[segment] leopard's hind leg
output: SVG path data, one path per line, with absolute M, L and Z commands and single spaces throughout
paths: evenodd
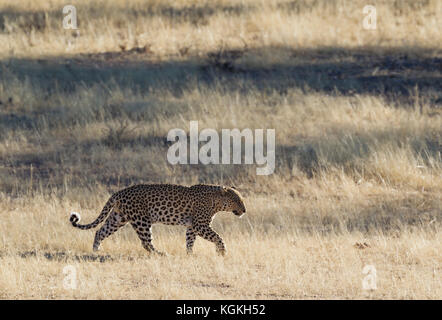
M 95 251 L 99 250 L 100 244 L 103 240 L 111 235 L 127 223 L 127 220 L 119 210 L 112 210 L 109 216 L 101 228 L 96 232 L 93 246 L 93 250 Z

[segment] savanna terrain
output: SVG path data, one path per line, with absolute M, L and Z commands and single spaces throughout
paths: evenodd
M 442 157 L 442 2 L 438 0 L 345 1 L 341 0 L 201 0 L 136 0 L 130 1 L 0 0 L 0 225 L 0 299 L 442 299 Z M 94 221 L 112 192 L 137 183 L 216 184 L 235 186 L 243 194 L 248 212 L 241 220 L 229 213 L 218 213 L 212 226 L 224 239 L 228 252 L 224 258 L 216 255 L 214 245 L 200 238 L 196 240 L 193 257 L 185 254 L 185 227 L 153 225 L 154 245 L 169 256 L 148 256 L 130 225 L 103 241 L 101 252 L 91 252 L 94 232 L 75 229 L 68 222 L 70 211 L 80 211 L 83 223 Z M 189 129 L 189 121 L 197 120 L 200 128 L 276 129 L 275 173 L 265 176 L 256 176 L 256 165 L 171 165 L 166 158 L 168 148 L 167 133 L 174 128 Z M 77 30 L 63 29 L 63 6 L 75 5 L 78 22 Z M 365 30 L 363 7 L 368 4 L 376 6 L 376 29 Z

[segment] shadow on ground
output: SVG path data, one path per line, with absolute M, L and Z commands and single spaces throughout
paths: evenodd
M 32 250 L 30 251 L 21 251 L 16 254 L 20 257 L 24 259 L 38 257 L 44 258 L 50 261 L 65 262 L 69 261 L 88 262 L 98 262 L 102 263 L 109 262 L 117 260 L 123 260 L 132 261 L 136 258 L 129 256 L 121 256 L 123 255 L 115 256 L 108 255 L 92 254 L 73 254 L 68 252 L 62 251 L 56 251 L 52 252 L 46 251 L 40 251 Z M 5 253 L 0 253 L 0 257 L 5 255 Z
M 357 94 L 371 94 L 384 96 L 392 103 L 402 106 L 414 105 L 416 101 L 416 93 L 426 97 L 431 106 L 442 105 L 442 57 L 433 51 L 415 48 L 396 48 L 388 50 L 375 47 L 355 49 L 332 48 L 312 49 L 296 49 L 280 47 L 268 47 L 230 51 L 210 52 L 202 56 L 172 57 L 168 61 L 156 62 L 151 59 L 148 47 L 137 50 L 96 54 L 82 54 L 66 58 L 61 57 L 44 59 L 8 59 L 0 62 L 0 68 L 23 81 L 26 79 L 37 89 L 50 94 L 56 90 L 64 92 L 74 92 L 78 87 L 104 86 L 111 81 L 115 83 L 121 88 L 127 88 L 146 94 L 151 90 L 161 89 L 169 91 L 179 97 L 189 86 L 202 85 L 209 88 L 216 85 L 218 90 L 235 91 L 247 91 L 254 88 L 266 92 L 276 92 L 282 95 L 295 88 L 330 94 L 352 95 Z M 280 55 L 284 55 L 278 63 L 268 59 Z M 252 64 L 248 61 L 259 61 Z M 0 105 L 7 102 L 2 100 Z

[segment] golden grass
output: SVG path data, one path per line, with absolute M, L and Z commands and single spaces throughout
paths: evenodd
M 189 53 L 202 53 L 222 44 L 231 47 L 243 47 L 245 42 L 251 47 L 260 46 L 287 45 L 295 47 L 307 47 L 329 46 L 348 47 L 377 45 L 384 46 L 414 46 L 434 48 L 434 43 L 442 43 L 442 37 L 438 25 L 442 10 L 440 2 L 436 0 L 420 1 L 399 0 L 393 1 L 375 1 L 378 15 L 376 30 L 366 31 L 362 26 L 364 1 L 347 1 L 343 0 L 321 1 L 259 1 L 255 0 L 241 1 L 230 0 L 206 1 L 183 0 L 179 1 L 159 1 L 153 0 L 127 1 L 98 1 L 93 4 L 85 0 L 75 1 L 79 24 L 79 34 L 61 28 L 62 8 L 67 4 L 65 0 L 41 1 L 23 1 L 3 0 L 0 4 L 1 8 L 7 12 L 21 12 L 25 8 L 26 15 L 19 19 L 14 15 L 6 21 L 4 28 L 10 33 L 1 36 L 0 40 L 8 45 L 1 47 L 0 55 L 30 56 L 54 55 L 117 50 L 121 44 L 128 47 L 148 44 L 157 57 L 165 59 L 172 54 L 176 54 L 180 49 L 189 47 Z
M 441 299 L 442 136 L 440 71 L 442 32 L 437 23 L 442 15 L 441 1 L 375 1 L 378 14 L 377 30 L 367 31 L 362 28 L 364 1 L 183 1 L 75 1 L 79 22 L 78 33 L 61 28 L 63 1 L 0 1 L 0 89 L 0 298 L 11 299 L 376 299 Z M 248 212 L 242 220 L 221 212 L 214 221 L 214 228 L 224 237 L 229 254 L 224 258 L 216 256 L 213 244 L 197 238 L 194 257 L 185 255 L 185 228 L 154 225 L 154 245 L 169 257 L 148 257 L 129 225 L 104 241 L 100 254 L 92 253 L 93 231 L 76 230 L 68 224 L 68 212 L 79 211 L 86 222 L 94 220 L 111 193 L 131 184 L 154 182 L 188 184 L 205 183 L 235 185 L 245 197 Z M 171 166 L 166 160 L 168 130 L 178 127 L 188 131 L 190 120 L 198 120 L 200 128 L 274 128 L 276 132 L 276 171 L 271 176 L 256 176 L 254 165 Z M 363 290 L 365 265 L 374 265 L 377 271 L 377 290 Z M 73 265 L 78 273 L 77 289 L 65 289 L 63 268 Z
M 214 227 L 224 236 L 229 254 L 224 258 L 215 255 L 214 245 L 198 239 L 195 245 L 195 255 L 190 257 L 185 254 L 184 235 L 186 230 L 182 227 L 154 226 L 154 242 L 156 247 L 169 253 L 167 257 L 148 257 L 132 229 L 127 226 L 104 242 L 102 250 L 98 255 L 91 252 L 93 232 L 80 232 L 67 224 L 67 210 L 79 208 L 78 204 L 58 199 L 43 199 L 36 196 L 24 212 L 14 201 L 1 208 L 3 215 L 1 234 L 7 235 L 1 242 L 0 296 L 4 298 L 39 299 L 67 298 L 82 299 L 266 299 L 303 299 L 322 298 L 343 299 L 366 298 L 434 299 L 440 296 L 440 262 L 441 238 L 437 228 L 433 228 L 430 220 L 424 221 L 421 226 L 406 231 L 365 235 L 361 231 L 336 233 L 319 229 L 319 224 L 314 224 L 310 233 L 304 232 L 295 220 L 300 220 L 303 214 L 297 214 L 298 218 L 292 217 L 287 209 L 275 209 L 271 215 L 267 214 L 256 204 L 250 204 L 250 215 L 241 219 L 225 214 L 220 214 Z M 364 290 L 362 286 L 362 271 L 365 265 L 375 265 L 377 272 L 377 290 Z M 77 271 L 76 289 L 64 288 L 64 279 L 68 275 L 62 272 L 66 266 L 74 266 Z M 96 214 L 91 210 L 82 210 L 85 217 Z M 270 210 L 272 201 L 257 200 L 258 204 L 266 202 Z M 361 249 L 357 247 L 357 243 L 366 243 L 368 247 Z

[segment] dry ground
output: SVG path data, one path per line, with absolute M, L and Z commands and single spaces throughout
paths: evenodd
M 141 1 L 75 1 L 79 24 L 78 31 L 62 29 L 62 8 L 68 1 L 0 1 L 0 134 L 0 298 L 7 299 L 111 299 L 359 299 L 440 299 L 442 295 L 441 195 L 442 191 L 442 52 L 441 1 L 374 1 L 377 11 L 377 30 L 362 29 L 364 1 L 258 1 Z M 112 192 L 132 184 L 155 182 L 187 184 L 204 183 L 235 185 L 245 196 L 248 213 L 242 220 L 221 212 L 212 224 L 225 240 L 229 255 L 218 258 L 213 245 L 197 238 L 194 257 L 185 255 L 185 227 L 154 226 L 154 244 L 170 256 L 148 257 L 129 225 L 105 241 L 101 253 L 92 253 L 93 232 L 74 229 L 68 223 L 69 211 L 81 212 L 83 221 L 93 221 Z M 272 176 L 256 176 L 254 165 L 170 165 L 166 159 L 168 130 L 176 128 L 188 129 L 190 120 L 198 120 L 200 128 L 274 128 L 276 132 L 276 170 Z M 369 264 L 376 268 L 376 290 L 363 290 L 363 268 Z M 76 270 L 76 289 L 65 287 L 72 270 Z

